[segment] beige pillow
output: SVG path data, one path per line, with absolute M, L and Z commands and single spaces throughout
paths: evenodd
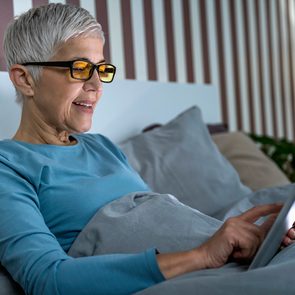
M 227 158 L 239 174 L 242 182 L 243 183 L 254 191 L 263 188 L 283 185 L 291 183 L 285 175 L 272 160 L 265 155 L 248 136 L 241 132 L 229 132 L 227 133 L 220 133 L 212 135 L 214 141 L 223 155 Z

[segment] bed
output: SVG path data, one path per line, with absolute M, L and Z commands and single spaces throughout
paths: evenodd
M 91 132 L 104 134 L 120 146 L 134 168 L 154 191 L 163 194 L 171 194 L 177 196 L 183 203 L 221 220 L 258 202 L 270 202 L 275 195 L 282 199 L 294 189 L 284 174 L 258 148 L 243 132 L 229 131 L 221 120 L 221 109 L 219 97 L 215 87 L 211 85 L 199 85 L 123 80 L 104 86 L 104 94 L 94 116 Z M 265 281 L 259 283 L 260 276 L 270 279 L 277 276 L 278 271 L 288 271 L 295 268 L 295 262 L 274 272 L 255 275 L 243 276 L 230 268 L 225 268 L 224 279 L 215 272 L 211 273 L 204 272 L 196 279 L 190 275 L 181 280 L 173 280 L 171 284 L 166 282 L 148 290 L 141 292 L 143 294 L 178 294 L 182 289 L 187 294 L 192 294 L 192 288 L 200 293 L 215 294 L 236 294 L 242 285 L 247 286 L 244 294 L 270 294 Z M 15 101 L 15 93 L 6 72 L 0 72 L 1 105 L 0 114 L 0 139 L 10 138 L 17 128 L 20 116 L 20 108 Z M 11 279 L 3 268 L 0 274 L 0 294 L 22 294 L 18 287 Z M 292 277 L 287 275 L 276 288 L 283 288 L 283 284 L 292 282 Z M 292 294 L 290 288 L 284 288 L 284 294 Z M 232 274 L 238 278 L 234 284 L 230 279 Z M 186 289 L 185 281 L 189 281 L 190 289 Z M 225 289 L 218 289 L 215 285 L 222 285 Z M 251 196 L 251 204 L 248 200 L 245 196 Z

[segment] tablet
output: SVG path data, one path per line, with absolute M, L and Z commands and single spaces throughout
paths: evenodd
M 266 236 L 265 240 L 264 240 L 256 254 L 252 262 L 249 267 L 249 269 L 253 269 L 267 265 L 273 257 L 277 252 L 280 246 L 282 241 L 288 230 L 292 227 L 295 220 L 295 194 L 289 197 L 285 203 L 274 223 Z

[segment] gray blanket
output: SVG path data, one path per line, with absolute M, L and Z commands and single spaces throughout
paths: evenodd
M 167 252 L 185 250 L 198 246 L 208 239 L 222 224 L 227 217 L 236 215 L 257 204 L 284 201 L 291 193 L 295 193 L 295 185 L 289 185 L 282 187 L 267 189 L 252 193 L 223 212 L 219 212 L 217 216 L 211 217 L 204 214 L 179 202 L 175 197 L 166 194 L 146 193 L 141 192 L 130 194 L 110 203 L 97 212 L 80 234 L 70 249 L 69 255 L 76 257 L 113 253 L 130 253 L 142 251 L 154 246 L 162 253 Z M 293 288 L 295 265 L 295 244 L 280 252 L 266 267 L 249 271 L 246 271 L 247 267 L 234 263 L 230 263 L 221 268 L 217 269 L 198 271 L 169 280 L 137 293 L 141 295 L 154 294 L 267 294 L 295 294 Z

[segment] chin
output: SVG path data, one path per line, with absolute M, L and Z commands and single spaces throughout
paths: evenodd
M 69 121 L 64 124 L 69 133 L 83 133 L 87 132 L 91 129 L 92 125 L 92 120 L 89 118 L 83 120 L 82 119 L 78 120 Z
M 73 127 L 69 129 L 69 132 L 74 134 L 77 133 L 75 134 L 79 133 L 83 133 L 88 132 L 91 128 L 91 124 L 83 124 L 85 125 L 80 126 L 82 125 L 78 126 L 71 126 Z
M 85 126 L 80 126 L 80 128 L 78 128 L 79 132 L 79 133 L 83 133 L 88 132 L 91 128 L 91 123 L 90 125 L 86 124 L 88 125 L 85 124 Z

